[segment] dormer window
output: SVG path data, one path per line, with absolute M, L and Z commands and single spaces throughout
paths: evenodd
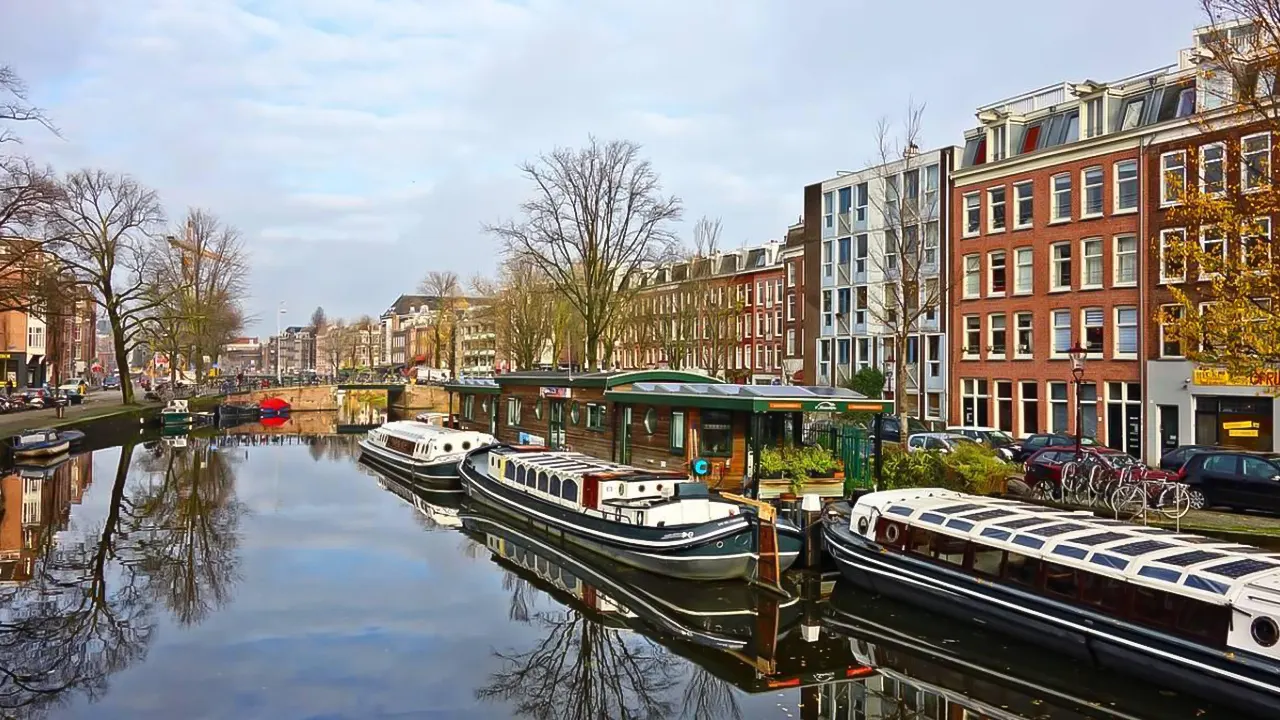
M 1007 124 L 1002 123 L 989 129 L 989 137 L 987 145 L 988 151 L 988 158 L 990 162 L 997 162 L 1004 159 L 1007 155 Z
M 1105 99 L 1102 95 L 1088 100 L 1084 104 L 1086 138 L 1091 138 L 1097 137 L 1105 133 Z

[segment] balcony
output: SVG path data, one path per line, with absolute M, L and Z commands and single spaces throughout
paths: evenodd
M 853 233 L 852 212 L 845 212 L 837 215 L 837 228 L 839 236 L 845 236 Z

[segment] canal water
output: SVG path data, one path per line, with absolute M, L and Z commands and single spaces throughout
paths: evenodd
M 518 522 L 418 488 L 358 463 L 357 435 L 324 434 L 338 419 L 313 414 L 281 424 L 167 439 L 139 437 L 137 443 L 85 453 L 51 468 L 26 467 L 0 472 L 0 717 L 96 718 L 467 718 L 592 719 L 839 718 L 843 720 L 950 720 L 964 718 L 1235 718 L 1235 714 L 1135 682 L 1093 672 L 1084 665 L 982 631 L 851 591 L 829 577 L 795 574 L 787 584 L 801 599 L 785 599 L 732 584 L 688 585 L 630 573 L 574 552 Z

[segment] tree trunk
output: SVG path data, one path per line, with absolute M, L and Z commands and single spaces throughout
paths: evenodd
M 906 368 L 906 340 L 900 336 L 896 336 L 892 339 L 895 345 L 894 356 L 894 394 L 895 412 L 899 419 L 900 435 L 901 442 L 905 443 L 909 436 L 907 394 L 906 389 L 907 385 Z
M 114 348 L 120 373 L 120 387 L 122 398 L 122 404 L 134 404 L 134 393 L 124 333 L 123 322 L 118 313 L 109 303 L 104 303 L 107 307 L 108 320 L 111 328 Z

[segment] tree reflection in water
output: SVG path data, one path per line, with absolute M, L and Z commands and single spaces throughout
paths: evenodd
M 210 608 L 225 603 L 237 573 L 236 537 L 242 510 L 235 498 L 233 468 L 218 454 L 205 451 L 204 441 L 194 440 L 192 448 L 172 449 L 156 446 L 135 454 L 135 445 L 122 446 L 102 527 L 80 532 L 74 527 L 54 543 L 52 528 L 46 528 L 31 580 L 0 589 L 0 715 L 38 718 L 70 700 L 72 691 L 84 693 L 91 702 L 105 693 L 110 676 L 145 657 L 155 632 L 157 604 L 165 606 L 179 624 L 198 622 Z M 139 482 L 133 468 L 144 476 L 163 466 L 163 483 Z M 205 463 L 193 459 L 202 453 L 218 459 Z

